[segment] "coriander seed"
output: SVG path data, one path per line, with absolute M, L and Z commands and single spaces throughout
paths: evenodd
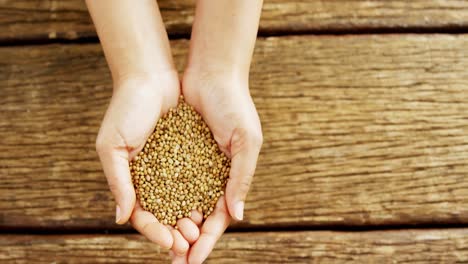
M 230 168 L 230 161 L 219 148 L 208 127 L 199 114 L 181 98 L 177 107 L 169 110 L 157 123 L 154 131 L 149 137 L 142 150 L 130 163 L 130 170 L 137 197 L 143 209 L 154 214 L 161 223 L 175 226 L 178 219 L 191 216 L 191 210 L 197 210 L 203 214 L 203 219 L 207 218 L 213 211 L 216 203 L 220 196 L 224 194 Z

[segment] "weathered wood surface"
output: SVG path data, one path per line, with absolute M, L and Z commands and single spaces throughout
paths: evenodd
M 468 231 L 464 229 L 448 229 L 446 230 L 426 230 L 412 231 L 408 230 L 371 232 L 330 232 L 324 231 L 308 232 L 227 233 L 223 236 L 206 263 L 464 263 L 468 262 Z M 54 235 L 42 236 L 20 235 L 9 235 L 0 237 L 0 262 L 5 263 L 148 263 L 168 263 L 168 254 L 138 235 Z
M 261 32 L 347 31 L 399 28 L 414 28 L 418 29 L 431 28 L 459 28 L 468 26 L 468 2 L 458 0 L 416 0 L 412 1 L 396 0 L 296 0 L 292 1 L 274 0 L 265 0 L 260 28 Z M 95 32 L 83 0 L 0 0 L 0 22 L 2 26 L 0 32 L 0 41 L 6 41 L 40 39 L 72 39 L 95 36 Z M 193 19 L 194 0 L 158 0 L 168 31 L 173 34 L 187 34 L 190 30 Z
M 468 223 L 468 48 L 468 35 L 394 35 L 364 36 L 306 36 L 258 39 L 251 75 L 251 91 L 262 119 L 265 141 L 251 192 L 246 205 L 246 221 L 241 225 L 254 226 L 381 225 L 435 223 Z M 0 140 L 0 227 L 4 229 L 28 227 L 67 228 L 116 228 L 113 223 L 114 205 L 94 150 L 94 140 L 111 92 L 109 75 L 99 45 L 53 45 L 26 47 L 5 47 L 0 49 Z M 188 45 L 188 41 L 174 41 L 173 50 L 180 69 Z

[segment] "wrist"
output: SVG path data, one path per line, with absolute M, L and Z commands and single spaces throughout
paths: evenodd
M 128 74 L 119 76 L 119 78 L 114 79 L 114 88 L 113 93 L 116 94 L 122 93 L 141 98 L 146 98 L 151 101 L 156 105 L 161 104 L 163 112 L 166 112 L 169 108 L 177 105 L 178 100 L 180 93 L 180 84 L 177 71 L 175 70 L 169 70 L 154 72 L 141 72 Z
M 195 53 L 192 50 L 187 64 L 186 73 L 194 72 L 200 74 L 231 77 L 234 78 L 248 78 L 250 67 L 250 63 L 241 63 L 241 59 L 231 58 L 228 56 L 216 56 L 213 54 L 203 54 Z
M 217 94 L 232 95 L 232 98 L 236 98 L 239 95 L 250 95 L 248 80 L 248 74 L 241 74 L 235 71 L 221 70 L 220 69 L 214 70 L 187 68 L 184 73 L 182 81 L 182 93 L 187 97 L 192 99 L 191 103 L 199 104 L 202 99 L 201 97 L 205 97 L 210 94 Z
M 128 71 L 113 75 L 113 79 L 114 87 L 117 88 L 124 86 L 127 86 L 128 83 L 151 83 L 156 84 L 155 87 L 162 89 L 169 89 L 173 88 L 174 84 L 178 84 L 178 71 L 174 68 L 170 68 L 166 69 L 150 70 Z
M 221 65 L 213 65 L 197 66 L 191 65 L 186 68 L 183 77 L 183 82 L 190 82 L 194 81 L 201 82 L 215 82 L 233 83 L 244 84 L 248 87 L 249 74 L 249 70 L 241 68 L 229 66 Z

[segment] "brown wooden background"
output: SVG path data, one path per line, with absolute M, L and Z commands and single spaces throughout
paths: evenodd
M 431 0 L 399 1 L 395 0 L 265 0 L 260 30 L 251 72 L 251 91 L 262 120 L 265 140 L 253 186 L 246 205 L 246 222 L 230 227 L 209 259 L 208 263 L 468 263 L 468 34 L 468 1 L 450 0 L 445 1 Z M 0 0 L 0 263 L 143 263 L 167 261 L 168 255 L 135 233 L 129 226 L 119 227 L 113 223 L 114 205 L 94 149 L 95 136 L 111 93 L 111 79 L 83 0 Z M 159 4 L 172 39 L 173 52 L 179 69 L 183 69 L 193 13 L 193 0 L 160 0 Z

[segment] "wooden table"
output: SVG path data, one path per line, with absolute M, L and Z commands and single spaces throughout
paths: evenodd
M 468 263 L 468 34 L 468 1 L 338 0 L 266 0 L 251 72 L 251 92 L 260 114 L 264 131 L 264 143 L 252 189 L 246 205 L 246 221 L 231 226 L 209 258 L 208 263 Z M 167 254 L 140 236 L 129 226 L 120 227 L 114 224 L 114 205 L 94 149 L 95 137 L 111 94 L 111 79 L 93 27 L 82 0 L 54 0 L 0 0 L 0 263 L 132 263 L 167 262 Z M 159 4 L 172 39 L 173 52 L 179 69 L 184 67 L 193 12 L 193 0 L 160 0 Z

